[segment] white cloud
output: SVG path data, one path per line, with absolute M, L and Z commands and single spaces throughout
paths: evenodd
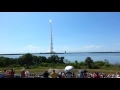
M 101 48 L 104 46 L 102 45 L 87 45 L 89 46 L 84 46 L 76 47 L 72 48 L 68 46 L 63 46 L 63 51 L 74 52 L 81 52 L 94 51 L 101 51 Z
M 83 46 L 83 48 L 87 50 L 92 50 L 99 49 L 104 45 L 90 45 L 88 46 Z
M 69 46 L 63 46 L 63 51 L 72 52 L 78 52 L 82 50 L 81 48 L 75 47 L 73 48 Z
M 102 46 L 104 45 L 89 45 L 76 47 L 72 47 L 68 45 L 64 45 L 66 46 L 56 46 L 56 49 L 54 46 L 53 50 L 56 52 L 65 52 L 63 51 L 70 52 L 87 52 L 91 51 L 89 52 L 94 51 L 99 51 L 97 52 L 102 51 L 118 51 L 118 47 L 111 48 L 105 47 Z M 47 49 L 49 52 L 49 49 L 45 48 L 42 48 L 38 46 L 32 45 L 28 45 L 20 48 L 13 48 L 7 49 L 3 51 L 0 51 L 0 53 L 34 53 L 47 52 Z
M 38 53 L 43 52 L 41 48 L 38 46 L 30 45 L 26 45 L 28 46 L 25 46 L 21 48 L 10 48 L 3 51 L 0 51 L 1 54 L 6 53 L 12 53 L 10 54 L 15 53 Z
M 103 45 L 89 45 L 87 46 L 83 46 L 81 49 L 85 51 L 85 52 L 90 51 L 98 51 L 98 52 L 103 50 L 104 49 Z
M 63 50 L 70 50 L 69 46 L 63 46 Z
M 33 52 L 38 53 L 42 50 L 41 49 L 39 46 L 30 45 L 28 45 L 23 48 L 23 52 L 26 52 L 35 53 Z

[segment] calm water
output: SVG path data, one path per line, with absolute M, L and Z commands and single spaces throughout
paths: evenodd
M 120 53 L 74 53 L 72 54 L 57 54 L 58 56 L 62 56 L 66 58 L 64 59 L 67 59 L 71 61 L 72 62 L 76 61 L 74 60 L 80 61 L 84 61 L 87 57 L 91 57 L 93 61 L 98 61 L 99 60 L 104 61 L 106 59 L 111 63 L 120 63 Z M 22 55 L 4 55 L 4 57 L 15 58 L 17 58 L 21 56 Z M 44 56 L 48 57 L 51 55 L 47 54 L 34 54 L 37 56 Z

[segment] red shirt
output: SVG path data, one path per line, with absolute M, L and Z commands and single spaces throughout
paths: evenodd
M 94 78 L 100 78 L 100 76 L 98 75 L 94 75 Z
M 10 75 L 11 73 L 10 78 L 14 78 L 14 73 L 16 72 L 12 71 L 11 70 Z

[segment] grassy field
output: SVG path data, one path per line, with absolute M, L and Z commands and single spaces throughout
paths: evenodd
M 25 69 L 31 73 L 33 73 L 37 75 L 39 75 L 43 73 L 45 71 L 51 69 L 49 68 L 53 69 L 62 70 L 65 68 L 58 68 L 44 67 L 38 67 L 40 68 L 29 69 Z M 115 74 L 116 72 L 120 72 L 120 69 L 116 70 L 118 69 L 114 70 L 100 69 L 85 69 L 89 72 L 92 73 L 97 72 L 101 72 L 107 74 Z M 16 73 L 16 74 L 20 74 L 22 67 L 21 69 L 19 68 L 14 68 Z M 81 69 L 75 69 L 74 68 L 74 72 L 76 73 L 79 72 L 77 71 Z M 0 68 L 1 74 L 3 72 L 3 68 Z M 10 70 L 10 68 L 5 68 L 8 70 Z

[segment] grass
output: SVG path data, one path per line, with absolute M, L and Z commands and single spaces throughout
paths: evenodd
M 85 69 L 89 72 L 92 73 L 97 72 L 101 72 L 107 74 L 112 74 L 110 73 L 115 74 L 116 72 L 120 72 L 120 69 L 113 70 L 101 69 Z M 35 73 L 35 74 L 39 75 L 45 71 L 49 69 L 52 67 L 40 67 L 36 68 L 30 69 L 25 69 L 31 73 Z M 14 68 L 16 73 L 16 74 L 20 74 L 22 67 L 20 68 Z M 77 71 L 81 69 L 75 69 L 74 68 L 74 72 L 76 73 L 79 72 Z M 57 68 L 52 68 L 53 69 L 65 69 L 63 68 L 55 67 Z M 3 68 L 0 68 L 1 74 L 3 72 Z M 5 69 L 10 70 L 12 68 L 7 68 Z

